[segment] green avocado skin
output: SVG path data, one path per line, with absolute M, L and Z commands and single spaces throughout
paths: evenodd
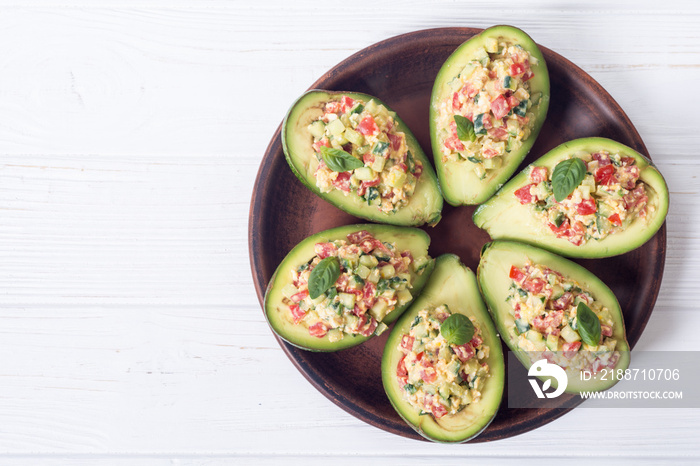
M 528 354 L 517 346 L 517 334 L 513 317 L 510 313 L 511 306 L 506 301 L 511 281 L 509 275 L 511 266 L 521 267 L 530 260 L 534 264 L 546 266 L 577 282 L 609 310 L 614 322 L 613 336 L 617 341 L 616 351 L 620 351 L 620 357 L 613 370 L 623 370 L 629 367 L 630 355 L 621 308 L 613 292 L 599 278 L 583 267 L 567 259 L 542 249 L 525 244 L 511 241 L 494 241 L 484 246 L 477 272 L 477 277 L 480 290 L 503 341 L 528 370 L 532 363 Z M 617 381 L 610 377 L 606 379 L 598 375 L 586 381 L 578 377 L 568 376 L 567 393 L 578 393 L 582 391 L 600 391 L 612 387 Z M 552 386 L 556 389 L 556 381 L 552 379 Z
M 387 105 L 377 98 L 363 93 L 316 90 L 310 90 L 297 99 L 288 112 L 283 122 L 281 132 L 283 150 L 289 166 L 298 179 L 315 194 L 343 211 L 360 218 L 381 223 L 403 226 L 417 226 L 427 224 L 434 226 L 441 218 L 443 200 L 434 169 L 409 128 Z M 423 162 L 423 172 L 419 178 L 415 191 L 408 204 L 394 212 L 382 212 L 375 206 L 369 204 L 353 192 L 347 195 L 337 189 L 324 194 L 316 185 L 314 173 L 315 154 L 311 146 L 313 138 L 307 128 L 309 124 L 323 114 L 323 106 L 326 102 L 343 95 L 366 104 L 370 99 L 385 107 L 393 114 L 398 130 L 405 133 L 407 145 L 413 156 Z
M 473 214 L 474 224 L 488 232 L 492 239 L 514 240 L 534 245 L 568 257 L 585 258 L 600 258 L 620 255 L 640 247 L 655 235 L 664 223 L 668 211 L 669 195 L 666 183 L 662 175 L 649 159 L 627 146 L 611 139 L 594 137 L 572 140 L 554 148 L 531 164 L 507 183 L 490 199 L 478 207 Z M 646 183 L 650 206 L 654 205 L 654 211 L 647 214 L 647 219 L 637 218 L 623 231 L 612 234 L 601 240 L 590 240 L 579 246 L 574 245 L 564 238 L 557 238 L 550 229 L 535 217 L 529 204 L 521 205 L 514 194 L 516 190 L 528 184 L 530 167 L 535 166 L 546 166 L 550 173 L 558 162 L 575 154 L 580 151 L 591 153 L 603 150 L 635 158 L 637 164 L 640 168 L 640 179 Z
M 470 269 L 464 266 L 456 255 L 446 254 L 437 258 L 435 268 L 422 293 L 396 323 L 387 341 L 382 359 L 382 381 L 389 400 L 401 418 L 423 437 L 434 442 L 447 443 L 458 443 L 465 442 L 477 436 L 488 426 L 495 416 L 500 405 L 504 388 L 505 370 L 501 344 L 492 321 L 479 293 L 475 275 Z M 402 335 L 408 332 L 418 312 L 430 306 L 437 306 L 446 303 L 451 311 L 475 317 L 480 326 L 485 343 L 490 347 L 490 353 L 487 360 L 490 370 L 490 375 L 482 393 L 481 401 L 470 405 L 459 413 L 445 416 L 439 420 L 435 420 L 432 415 L 422 415 L 403 399 L 402 390 L 397 381 L 396 370 L 403 353 L 398 350 Z
M 306 350 L 327 352 L 340 350 L 361 344 L 372 337 L 346 335 L 338 342 L 331 342 L 327 336 L 320 338 L 310 335 L 305 326 L 292 324 L 288 306 L 283 304 L 284 296 L 281 290 L 291 282 L 291 271 L 315 256 L 314 245 L 319 242 L 327 242 L 339 239 L 345 240 L 350 233 L 365 230 L 381 241 L 395 243 L 398 251 L 410 250 L 413 257 L 417 258 L 428 254 L 430 238 L 422 229 L 373 224 L 356 224 L 333 228 L 312 235 L 303 240 L 290 251 L 277 268 L 268 285 L 264 300 L 265 316 L 272 330 L 282 339 L 295 346 Z M 411 271 L 413 287 L 409 290 L 414 298 L 419 295 L 432 272 L 435 262 L 432 258 L 420 276 Z M 384 318 L 383 322 L 388 325 L 396 320 L 409 306 L 409 302 L 404 305 L 396 308 Z
M 512 26 L 498 25 L 487 29 L 465 42 L 454 51 L 441 67 L 434 84 L 431 97 L 429 114 L 431 141 L 435 164 L 444 199 L 453 206 L 478 204 L 490 198 L 510 177 L 528 154 L 540 131 L 548 112 L 550 97 L 550 83 L 546 62 L 536 43 L 523 31 Z M 504 38 L 520 45 L 539 61 L 532 68 L 535 75 L 530 81 L 531 95 L 541 92 L 541 97 L 537 105 L 533 105 L 529 110 L 535 114 L 535 125 L 529 137 L 518 150 L 513 151 L 503 157 L 503 164 L 500 168 L 489 171 L 484 179 L 479 179 L 469 166 L 470 162 L 443 162 L 437 127 L 439 104 L 448 97 L 449 91 L 448 83 L 461 72 L 474 55 L 476 50 L 484 47 L 487 38 Z

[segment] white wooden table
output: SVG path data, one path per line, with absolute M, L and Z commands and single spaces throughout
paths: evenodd
M 637 350 L 697 350 L 700 307 L 696 298 L 700 268 L 699 150 L 700 66 L 700 4 L 694 1 L 576 2 L 384 2 L 120 0 L 0 2 L 0 464 L 330 464 L 436 462 L 454 466 L 473 459 L 487 464 L 572 460 L 598 461 L 610 457 L 645 464 L 700 462 L 700 412 L 696 410 L 576 410 L 535 431 L 503 441 L 484 444 L 445 446 L 403 439 L 362 423 L 324 398 L 292 367 L 265 322 L 252 285 L 247 242 L 247 220 L 254 179 L 266 146 L 291 103 L 325 71 L 365 46 L 401 33 L 441 26 L 483 27 L 503 23 L 519 26 L 536 40 L 579 65 L 603 85 L 629 115 L 671 188 L 666 271 L 657 304 Z

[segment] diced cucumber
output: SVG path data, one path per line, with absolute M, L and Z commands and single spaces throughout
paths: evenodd
M 382 266 L 379 270 L 380 276 L 383 278 L 390 278 L 395 276 L 396 272 L 394 266 L 390 264 L 389 264 Z
M 310 124 L 307 128 L 310 134 L 316 139 L 321 139 L 325 133 L 325 126 L 326 126 L 324 122 L 320 120 L 316 120 Z
M 337 138 L 338 138 L 342 135 L 346 128 L 340 119 L 336 119 L 329 122 L 326 127 L 326 131 L 330 134 Z
M 568 343 L 572 343 L 580 340 L 580 335 L 568 325 L 567 325 L 561 330 L 560 334 L 563 339 Z
M 378 283 L 380 278 L 380 274 L 379 269 L 374 268 L 369 275 L 366 280 L 376 284 Z
M 355 271 L 356 274 L 360 276 L 363 280 L 367 279 L 371 272 L 371 270 L 367 267 L 363 265 L 359 265 Z
M 402 289 L 397 292 L 397 304 L 400 306 L 404 305 L 412 299 L 412 295 L 408 289 Z
M 523 319 L 516 319 L 515 322 L 516 328 L 519 334 L 521 334 L 527 332 L 530 328 L 529 324 Z
M 384 155 L 388 150 L 390 145 L 389 142 L 377 141 L 372 148 L 372 153 L 375 154 L 380 155 Z
M 370 165 L 371 168 L 376 172 L 381 172 L 385 166 L 386 158 L 381 156 L 375 156 L 374 160 Z
M 299 292 L 299 291 L 293 284 L 289 283 L 287 285 L 282 288 L 282 294 L 287 298 L 291 298 L 295 294 Z
M 364 181 L 369 181 L 373 180 L 376 176 L 375 172 L 371 168 L 363 166 L 355 169 L 353 173 L 355 177 L 359 180 Z
M 473 122 L 475 134 L 480 135 L 482 135 L 487 134 L 487 130 L 484 128 L 483 119 L 485 115 L 485 114 L 481 113 L 483 114 L 479 114 L 475 117 Z
M 527 113 L 527 100 L 522 100 L 517 106 L 513 108 L 513 112 L 517 115 L 523 117 L 525 117 Z
M 330 329 L 327 334 L 329 341 L 334 342 L 336 342 L 342 340 L 343 336 L 343 332 L 338 329 Z
M 422 271 L 430 262 L 430 260 L 428 256 L 421 256 L 419 257 L 414 259 L 412 263 L 413 269 L 416 272 Z
M 559 343 L 560 339 L 558 335 L 555 335 L 551 334 L 547 336 L 546 344 L 547 348 L 551 351 L 558 351 L 559 349 Z
M 360 133 L 349 127 L 345 129 L 344 134 L 345 137 L 348 141 L 357 146 L 361 146 L 364 142 L 364 136 Z
M 544 342 L 544 337 L 538 332 L 534 330 L 528 330 L 525 335 L 528 340 L 534 343 L 540 343 Z
M 489 37 L 491 38 L 486 38 L 485 43 L 485 48 L 487 52 L 492 53 L 497 53 L 499 48 L 498 45 L 498 40 L 495 38 Z
M 371 268 L 376 267 L 378 263 L 378 261 L 376 257 L 372 255 L 367 254 L 365 255 L 360 256 L 359 260 L 360 264 L 366 267 Z
M 356 297 L 354 294 L 348 293 L 339 293 L 338 296 L 340 302 L 345 308 L 349 309 L 353 309 L 355 305 Z
M 515 90 L 517 86 L 517 81 L 507 74 L 504 79 L 503 85 L 504 89 L 506 89 Z
M 402 188 L 406 180 L 406 173 L 397 168 L 392 168 L 387 178 L 387 184 L 395 188 Z
M 365 110 L 369 112 L 369 113 L 373 115 L 377 114 L 379 109 L 379 105 L 373 100 L 370 100 L 365 106 Z

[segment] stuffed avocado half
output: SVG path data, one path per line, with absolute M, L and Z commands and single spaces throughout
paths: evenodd
M 618 381 L 608 373 L 612 370 L 625 369 L 629 366 L 630 356 L 621 309 L 613 292 L 598 278 L 580 265 L 547 251 L 525 244 L 508 241 L 494 241 L 484 247 L 477 272 L 479 287 L 503 340 L 528 370 L 535 361 L 543 359 L 560 366 L 568 373 L 568 384 L 565 391 L 572 393 L 605 390 Z M 583 370 L 591 376 L 589 380 L 581 376 Z M 553 379 L 552 386 L 557 388 L 557 382 Z
M 506 184 L 496 195 L 478 207 L 473 216 L 474 223 L 488 232 L 493 239 L 510 239 L 533 244 L 569 257 L 599 258 L 622 254 L 645 244 L 661 227 L 667 214 L 669 200 L 668 189 L 663 177 L 647 158 L 623 144 L 604 138 L 582 138 L 565 143 L 553 149 L 530 165 Z
M 515 171 L 535 142 L 546 116 L 550 100 L 549 77 L 544 57 L 533 40 L 521 30 L 510 26 L 496 26 L 485 30 L 459 46 L 442 66 L 435 80 L 430 103 L 430 133 L 436 169 L 444 197 L 450 205 L 479 204 L 492 196 Z
M 422 293 L 395 325 L 387 341 L 382 360 L 382 381 L 389 400 L 400 416 L 422 436 L 432 441 L 451 443 L 463 442 L 475 437 L 487 427 L 496 415 L 502 398 L 505 373 L 501 342 L 479 293 L 474 273 L 462 264 L 456 255 L 441 255 L 436 261 L 435 269 Z
M 421 291 L 432 271 L 435 261 L 428 256 L 429 236 L 420 229 L 384 225 L 362 224 L 338 227 L 315 234 L 305 239 L 292 249 L 278 267 L 269 283 L 264 302 L 265 314 L 269 324 L 278 336 L 295 346 L 312 351 L 336 351 L 357 345 L 387 329 L 387 324 L 395 321 Z
M 313 192 L 335 206 L 355 216 L 372 221 L 403 226 L 434 225 L 440 220 L 443 201 L 434 170 L 414 136 L 401 119 L 385 104 L 375 97 L 360 93 L 311 90 L 300 97 L 289 110 L 282 127 L 282 142 L 286 159 L 295 175 Z

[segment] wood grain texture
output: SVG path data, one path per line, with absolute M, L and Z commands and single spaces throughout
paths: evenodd
M 249 2 L 171 0 L 43 1 L 0 1 L 0 333 L 0 464 L 314 464 L 371 462 L 377 457 L 389 464 L 438 460 L 445 464 L 462 464 L 469 458 L 493 464 L 541 462 L 541 458 L 634 460 L 643 464 L 698 462 L 700 419 L 694 410 L 606 410 L 603 424 L 599 410 L 576 410 L 540 429 L 505 441 L 469 446 L 439 446 L 400 438 L 359 422 L 321 396 L 288 361 L 264 321 L 253 288 L 247 249 L 248 212 L 254 177 L 269 141 L 292 101 L 328 69 L 360 49 L 397 34 L 434 27 L 463 26 L 480 28 L 506 22 L 525 29 L 536 41 L 571 60 L 595 78 L 627 112 L 671 188 L 666 269 L 657 305 L 636 349 L 695 350 L 699 307 L 695 296 L 700 263 L 699 163 L 696 154 L 700 139 L 692 116 L 700 101 L 691 86 L 700 79 L 700 5 L 695 1 L 554 3 L 550 2 L 356 2 L 318 9 L 318 2 Z M 337 32 L 338 16 L 354 25 L 352 34 Z M 580 433 L 596 431 L 596 453 L 584 455 L 591 438 Z

